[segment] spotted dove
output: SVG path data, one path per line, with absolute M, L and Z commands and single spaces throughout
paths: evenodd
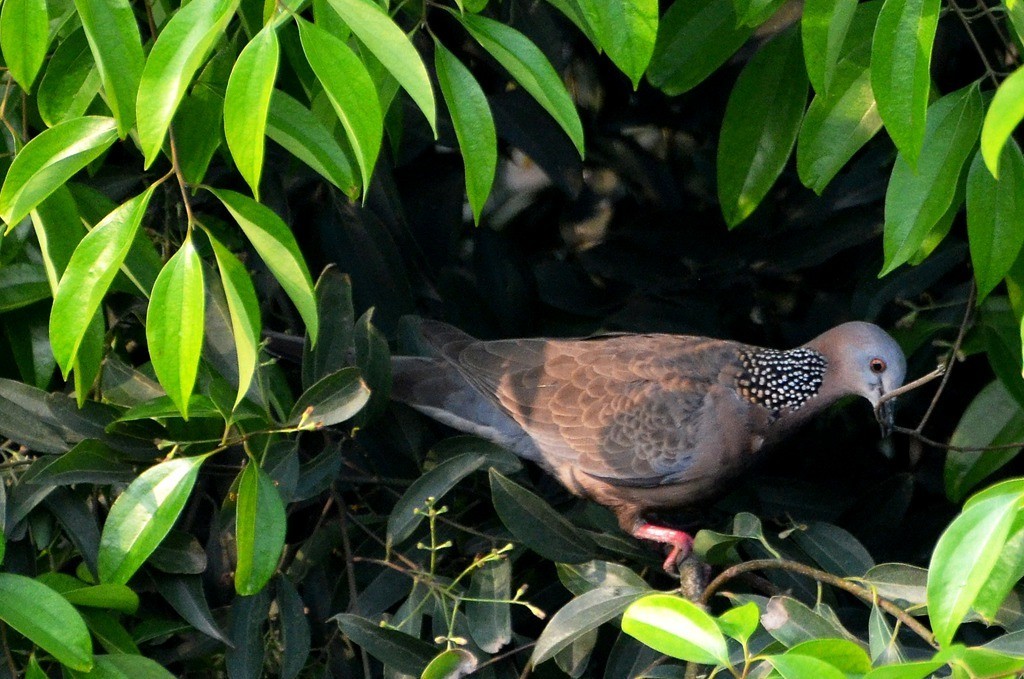
M 843 395 L 861 395 L 876 406 L 882 395 L 902 385 L 906 361 L 898 344 L 878 326 L 857 321 L 839 325 L 798 348 L 779 350 L 702 337 L 661 334 L 622 334 L 579 339 L 519 339 L 480 341 L 451 326 L 435 321 L 422 321 L 421 333 L 434 357 L 395 357 L 393 397 L 452 427 L 495 441 L 548 470 L 571 492 L 612 508 L 624 530 L 637 537 L 671 545 L 666 570 L 689 552 L 692 540 L 687 533 L 648 522 L 644 517 L 649 510 L 691 505 L 722 491 L 724 483 L 751 465 L 765 449 Z M 891 399 L 882 405 L 883 429 L 892 419 Z

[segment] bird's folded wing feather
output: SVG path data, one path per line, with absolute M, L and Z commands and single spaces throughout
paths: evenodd
M 456 351 L 447 356 L 477 389 L 511 415 L 536 443 L 550 465 L 571 464 L 584 473 L 615 485 L 650 486 L 678 481 L 694 470 L 698 454 L 714 453 L 714 446 L 703 445 L 705 438 L 719 427 L 709 395 L 721 386 L 719 378 L 724 370 L 730 370 L 737 354 L 734 344 L 701 338 L 660 335 L 646 335 L 570 340 L 530 339 L 459 343 Z

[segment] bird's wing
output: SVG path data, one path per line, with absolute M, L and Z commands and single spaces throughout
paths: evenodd
M 651 486 L 680 480 L 693 468 L 700 455 L 715 455 L 715 411 L 709 404 L 709 393 L 721 388 L 720 375 L 733 367 L 737 354 L 734 343 L 699 338 L 663 335 L 638 335 L 578 340 L 507 340 L 461 344 L 451 357 L 470 382 L 516 420 L 537 445 L 550 465 L 573 465 L 580 471 L 614 485 Z

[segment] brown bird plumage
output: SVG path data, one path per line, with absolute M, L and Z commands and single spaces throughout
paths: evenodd
M 751 465 L 761 451 L 838 398 L 856 393 L 877 404 L 881 395 L 901 385 L 906 363 L 897 343 L 876 325 L 847 322 L 796 349 L 782 351 L 709 338 L 662 334 L 601 336 L 583 339 L 521 339 L 479 341 L 446 324 L 424 320 L 421 334 L 434 357 L 395 357 L 393 397 L 452 427 L 488 438 L 541 465 L 573 493 L 611 507 L 624 530 L 638 537 L 674 545 L 665 567 L 691 546 L 688 534 L 648 523 L 643 516 L 649 510 L 690 505 L 723 491 L 723 484 Z

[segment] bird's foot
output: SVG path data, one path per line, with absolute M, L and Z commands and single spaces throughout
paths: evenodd
M 663 569 L 669 573 L 675 573 L 677 569 L 677 564 L 688 557 L 692 549 L 693 539 L 689 534 L 683 531 L 663 526 L 656 525 L 641 521 L 634 528 L 631 534 L 635 537 L 670 545 L 671 549 L 663 564 Z

